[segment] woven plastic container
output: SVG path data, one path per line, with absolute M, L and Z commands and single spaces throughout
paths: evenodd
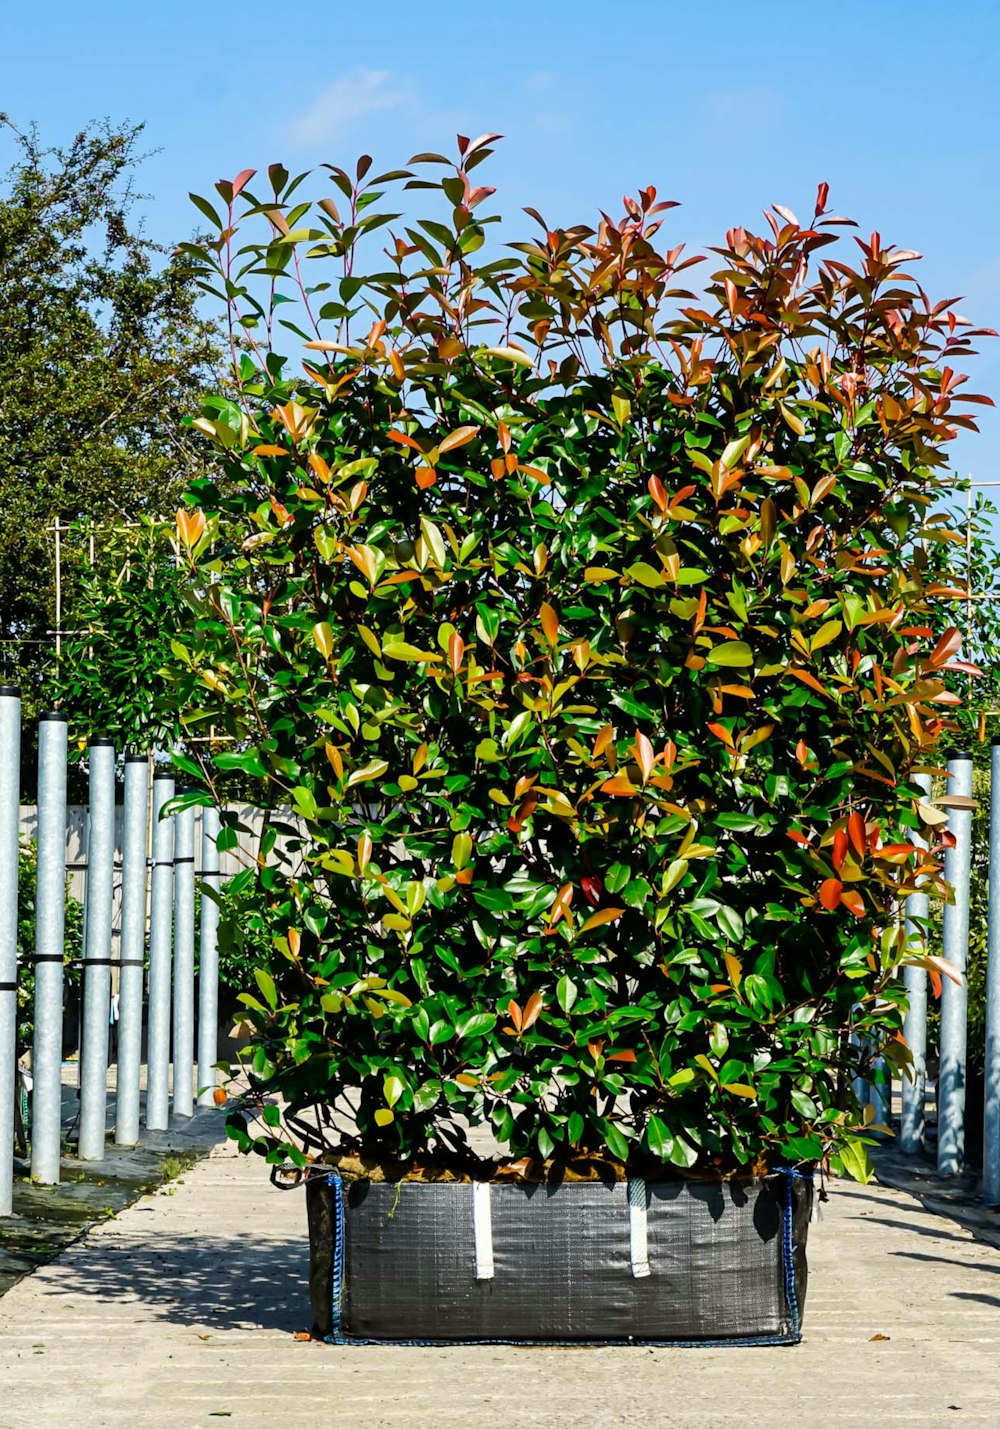
M 311 1257 L 310 1286 L 316 1333 L 333 1342 L 445 1343 L 475 1341 L 525 1343 L 793 1344 L 800 1340 L 807 1278 L 806 1241 L 812 1201 L 812 1179 L 789 1171 L 749 1182 L 566 1182 L 557 1187 L 500 1182 L 487 1184 L 346 1181 L 316 1169 L 307 1186 Z

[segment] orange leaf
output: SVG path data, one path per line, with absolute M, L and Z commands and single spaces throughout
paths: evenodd
M 457 675 L 461 665 L 465 647 L 464 641 L 457 632 L 453 632 L 448 641 L 448 659 L 452 672 Z
M 626 775 L 618 775 L 602 783 L 601 788 L 602 792 L 619 796 L 637 795 L 641 792 L 637 786 L 633 785 Z
M 865 908 L 863 900 L 860 894 L 854 890 L 845 890 L 841 896 L 841 902 L 858 918 L 865 916 Z
M 559 621 L 557 614 L 551 605 L 546 602 L 542 604 L 539 610 L 539 620 L 548 643 L 554 647 L 558 644 Z
M 521 1027 L 521 1031 L 527 1031 L 538 1019 L 544 1007 L 542 993 L 536 992 L 529 997 L 525 1005 Z
M 593 754 L 595 758 L 599 758 L 610 744 L 615 736 L 612 724 L 605 724 L 599 732 L 595 740 L 593 748 Z
M 624 912 L 623 908 L 612 907 L 603 909 L 591 915 L 579 929 L 579 933 L 582 934 L 596 927 L 615 922 Z
M 651 476 L 647 483 L 649 492 L 655 504 L 661 511 L 665 511 L 667 507 L 668 498 L 662 482 L 657 476 Z
M 252 449 L 251 454 L 255 456 L 264 457 L 284 457 L 289 455 L 287 450 L 279 446 L 271 444 L 263 444 Z
M 547 473 L 532 465 L 518 464 L 517 470 L 530 475 L 544 485 L 550 485 L 550 478 Z
M 887 845 L 877 852 L 878 858 L 894 863 L 899 864 L 907 861 L 911 854 L 916 851 L 914 845 L 907 843 Z
M 789 667 L 787 673 L 795 677 L 827 698 L 832 698 L 822 684 L 809 672 L 803 669 L 796 667 Z
M 634 1063 L 636 1060 L 636 1054 L 634 1050 L 630 1049 L 625 1049 L 615 1052 L 609 1052 L 606 1057 L 606 1061 L 615 1061 L 629 1063 Z
M 830 878 L 823 882 L 819 890 L 819 900 L 823 907 L 831 911 L 835 910 L 844 898 L 842 883 L 838 879 Z
M 195 546 L 206 528 L 207 522 L 204 514 L 201 510 L 189 511 L 182 509 L 176 512 L 176 525 L 182 541 L 189 550 Z
M 438 444 L 438 450 L 442 454 L 466 444 L 474 439 L 480 430 L 478 426 L 462 426 L 449 434 Z
M 422 454 L 422 449 L 418 442 L 411 436 L 395 429 L 391 429 L 388 433 L 389 439 L 418 452 Z
M 731 983 L 734 989 L 738 989 L 742 979 L 742 965 L 740 960 L 733 954 L 726 952 L 724 955 L 724 959 Z
M 308 464 L 323 484 L 328 484 L 331 478 L 330 468 L 324 458 L 318 452 L 311 452 L 308 457 Z
M 522 1026 L 522 1013 L 519 1004 L 512 998 L 508 1004 L 508 1012 L 517 1031 L 520 1031 Z
M 928 664 L 934 668 L 944 665 L 961 647 L 963 638 L 961 633 L 956 627 L 950 627 L 939 639 L 935 645 L 928 659 Z
M 637 731 L 634 746 L 637 761 L 644 782 L 647 782 L 655 764 L 655 756 L 651 742 L 644 733 Z
M 730 749 L 734 748 L 733 739 L 731 733 L 721 724 L 709 722 L 707 726 L 710 732 L 716 735 Z
M 848 842 L 848 836 L 846 830 L 840 829 L 834 833 L 832 860 L 834 868 L 839 871 L 847 854 Z
M 416 471 L 416 483 L 419 490 L 426 490 L 433 486 L 437 480 L 437 475 L 433 468 L 426 466 L 419 466 Z
M 864 817 L 856 811 L 850 815 L 848 822 L 848 832 L 851 842 L 860 857 L 864 856 L 866 845 L 865 836 L 866 830 Z
M 948 960 L 935 955 L 929 955 L 914 961 L 911 965 L 925 968 L 932 974 L 941 974 L 960 987 L 964 981 L 962 973 Z

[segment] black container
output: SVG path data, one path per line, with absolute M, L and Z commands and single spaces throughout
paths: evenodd
M 635 1276 L 627 1183 L 565 1182 L 557 1187 L 496 1181 L 490 1188 L 493 1278 L 477 1279 L 472 1185 L 467 1183 L 349 1182 L 314 1168 L 307 1187 L 311 1258 L 310 1287 L 316 1334 L 335 1342 L 499 1342 L 528 1343 L 793 1344 L 800 1340 L 807 1276 L 805 1248 L 812 1201 L 812 1179 L 784 1172 L 745 1183 L 684 1181 L 637 1185 L 644 1200 L 648 1274 Z

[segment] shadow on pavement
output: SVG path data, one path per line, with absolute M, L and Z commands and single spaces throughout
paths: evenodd
M 141 1304 L 147 1313 L 174 1324 L 220 1329 L 261 1328 L 292 1332 L 311 1325 L 308 1291 L 308 1243 L 304 1224 L 301 1239 L 254 1241 L 252 1234 L 174 1236 L 159 1230 L 148 1238 L 103 1236 L 84 1240 L 64 1262 L 58 1286 L 46 1287 L 46 1294 L 78 1295 L 106 1304 Z

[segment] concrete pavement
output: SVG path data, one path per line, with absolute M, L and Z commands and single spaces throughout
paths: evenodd
M 296 1340 L 293 1332 L 309 1325 L 303 1193 L 275 1191 L 259 1159 L 242 1159 L 224 1145 L 176 1183 L 142 1198 L 0 1297 L 0 1427 L 34 1429 L 40 1424 L 77 1429 L 208 1429 L 225 1418 L 237 1429 L 335 1425 L 341 1428 L 601 1429 L 621 1425 L 677 1429 L 751 1429 L 780 1422 L 885 1429 L 1000 1424 L 1000 1252 L 896 1190 L 836 1184 L 810 1239 L 811 1275 L 803 1345 L 794 1348 L 710 1349 L 456 1347 L 452 1348 L 336 1347 Z

